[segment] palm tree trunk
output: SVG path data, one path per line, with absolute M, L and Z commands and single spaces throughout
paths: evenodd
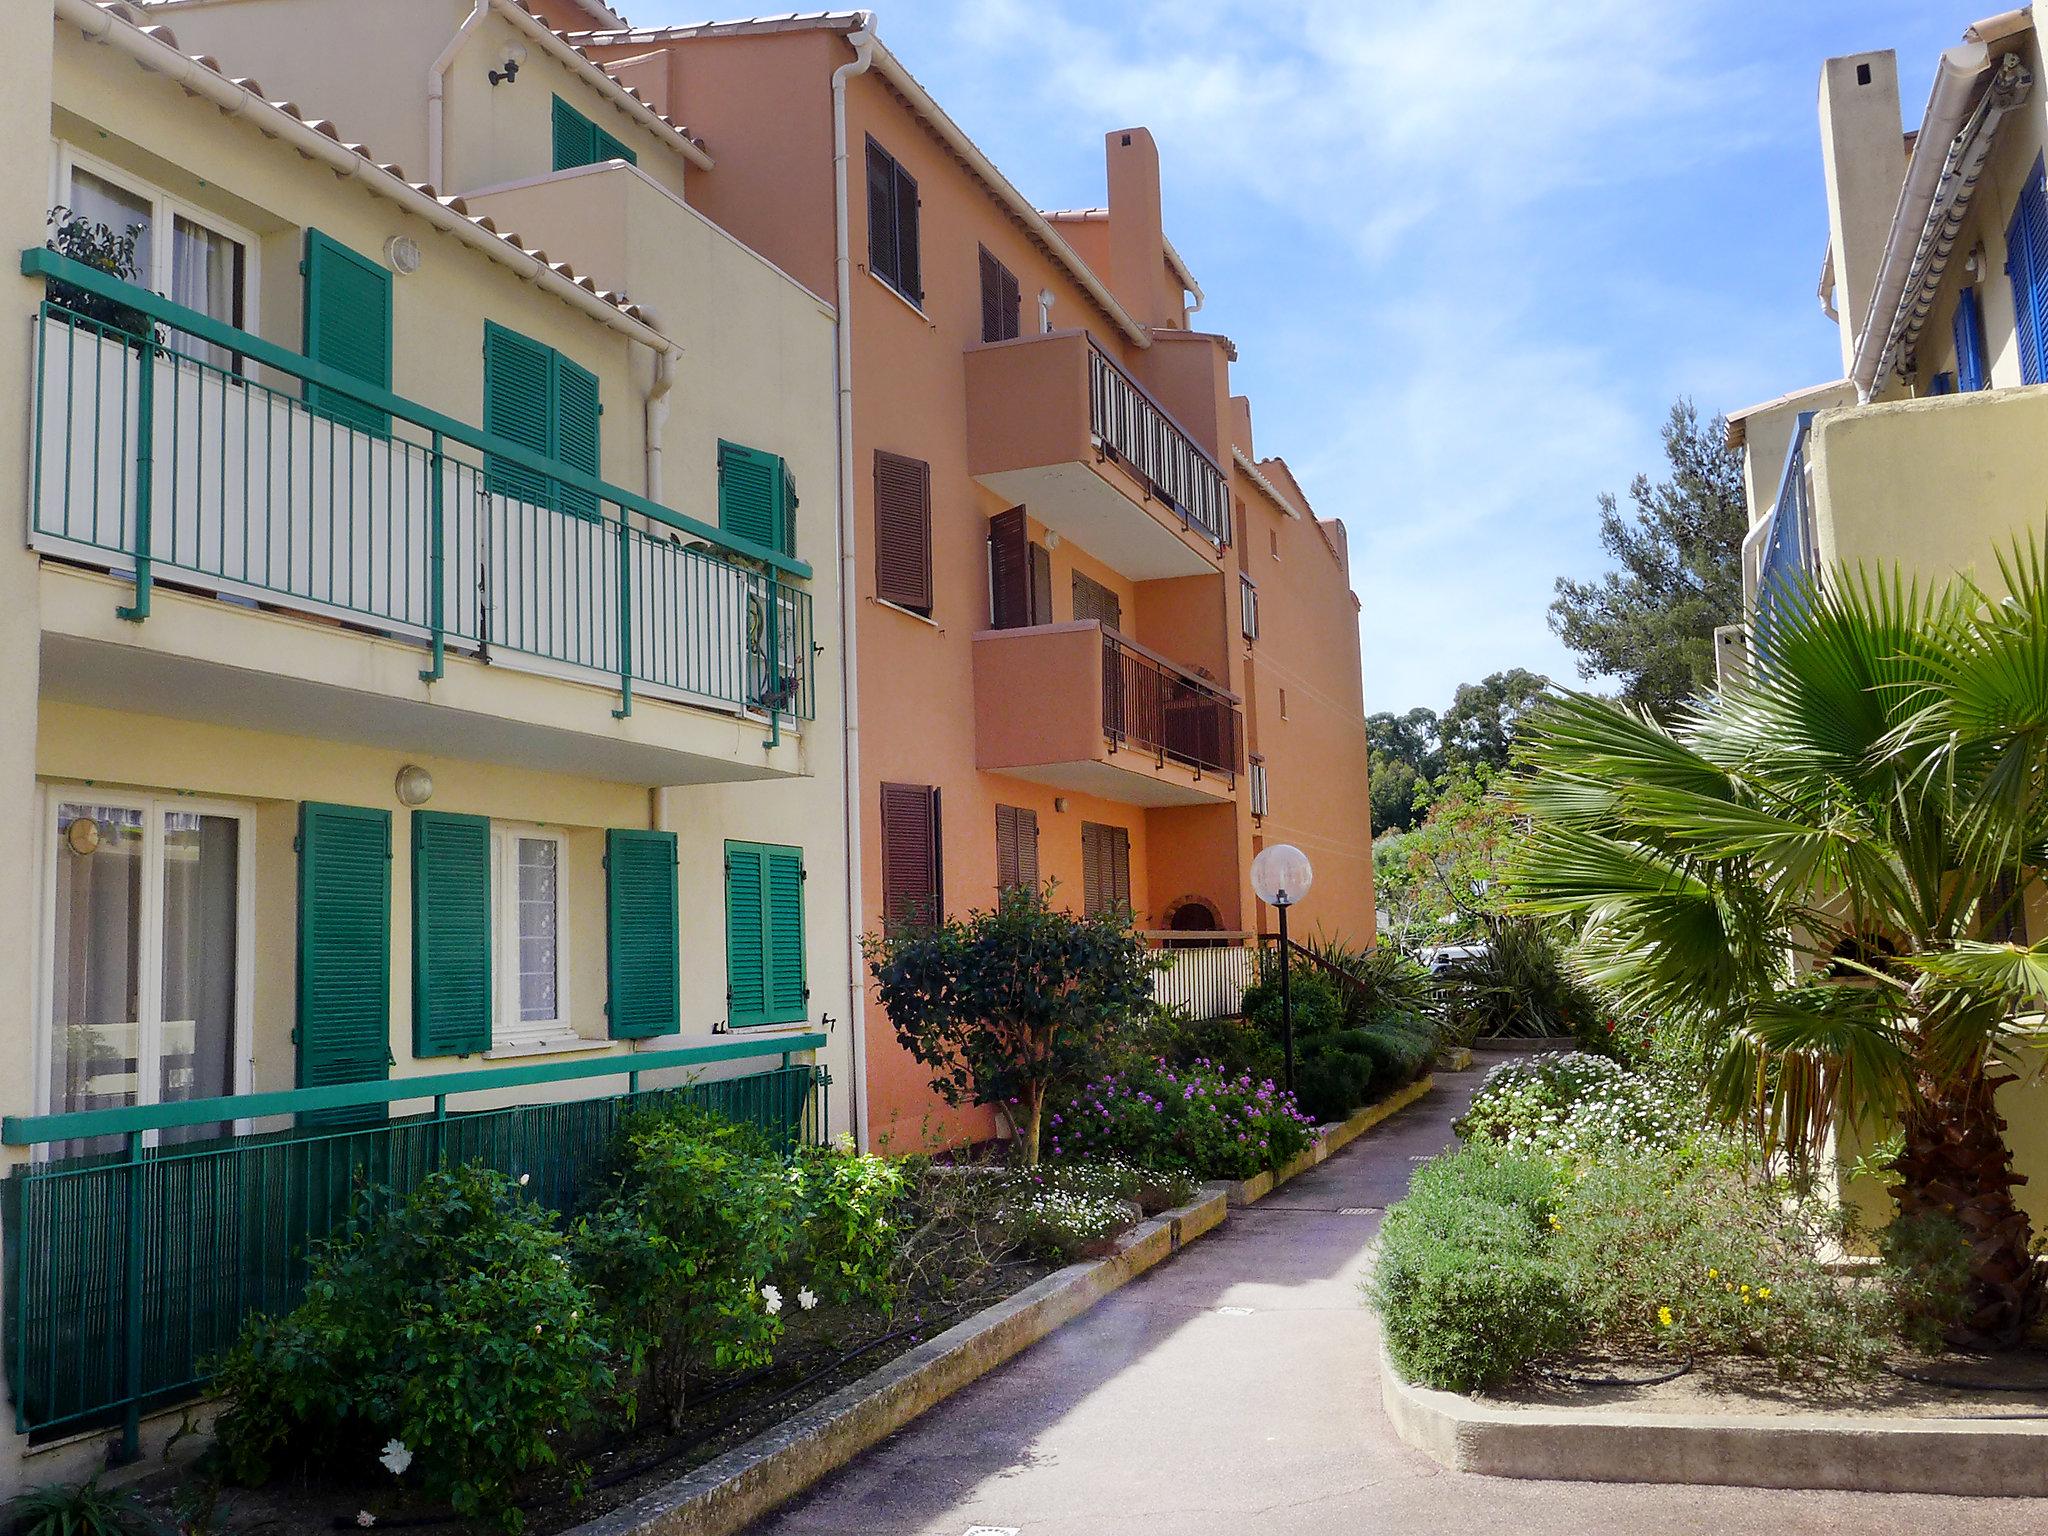
M 2002 1348 L 2017 1343 L 2041 1314 L 2044 1295 L 2040 1270 L 2030 1253 L 2031 1222 L 2013 1199 L 2012 1189 L 2027 1180 L 2014 1172 L 2003 1120 L 1994 1103 L 1997 1082 L 1979 1067 L 1962 1080 L 1937 1084 L 1923 1080 L 1921 1098 L 1904 1118 L 1904 1149 L 1897 1165 L 1903 1180 L 1897 1194 L 1902 1219 L 1946 1217 L 1957 1222 L 1970 1249 L 1971 1286 L 1966 1312 L 1948 1331 L 1949 1342 L 1965 1348 Z

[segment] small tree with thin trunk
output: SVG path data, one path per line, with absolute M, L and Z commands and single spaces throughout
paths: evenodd
M 863 941 L 880 999 L 904 1048 L 933 1074 L 930 1085 L 950 1104 L 992 1105 L 1009 1121 L 1025 1164 L 1037 1163 L 1043 1107 L 1050 1088 L 1085 1069 L 1105 1032 L 1122 1028 L 1150 1003 L 1155 961 L 1123 908 L 1084 917 L 1052 906 L 1049 887 L 1003 891 L 994 909 L 934 924 L 906 925 Z

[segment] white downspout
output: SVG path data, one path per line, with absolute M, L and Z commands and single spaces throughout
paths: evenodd
M 490 0 L 475 0 L 474 9 L 430 67 L 427 85 L 427 180 L 438 195 L 451 195 L 451 190 L 444 183 L 445 78 L 456 57 L 471 35 L 490 14 Z
M 645 495 L 651 502 L 664 503 L 662 439 L 669 410 L 669 397 L 678 375 L 682 349 L 672 344 L 654 349 L 654 371 L 644 402 Z M 658 312 L 645 304 L 639 304 L 642 318 L 650 328 L 667 336 L 667 331 Z
M 863 886 L 861 840 L 862 798 L 859 755 L 856 632 L 857 564 L 855 542 L 851 314 L 852 292 L 849 174 L 845 95 L 847 80 L 870 69 L 875 42 L 873 13 L 862 11 L 855 29 L 845 35 L 856 56 L 835 70 L 832 79 L 835 221 L 836 339 L 835 363 L 838 437 L 839 639 L 843 725 L 844 814 L 849 976 L 848 1022 L 851 1075 L 849 1103 L 855 1144 L 867 1151 L 865 1116 L 867 1088 L 864 1042 L 865 982 L 860 940 Z

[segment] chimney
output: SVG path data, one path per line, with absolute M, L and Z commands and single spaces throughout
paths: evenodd
M 1853 365 L 1857 340 L 1864 330 L 1880 264 L 1905 175 L 1906 164 L 1895 52 L 1887 50 L 1828 59 L 1824 64 L 1819 87 L 1819 114 L 1835 293 L 1845 376 Z
M 1159 328 L 1181 323 L 1177 296 L 1167 296 L 1158 153 L 1150 133 L 1142 127 L 1110 132 L 1106 137 L 1109 224 L 1109 270 L 1105 277 L 1112 293 L 1140 324 Z

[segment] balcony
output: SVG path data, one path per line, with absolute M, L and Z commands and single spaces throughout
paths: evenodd
M 45 557 L 45 675 L 53 693 L 120 705 L 208 709 L 225 723 L 292 730 L 311 717 L 345 735 L 662 784 L 765 775 L 772 765 L 734 749 L 733 719 L 763 727 L 770 741 L 813 713 L 812 604 L 805 566 L 574 470 L 45 251 L 26 252 L 23 269 L 103 293 L 150 315 L 147 339 L 46 302 L 37 316 L 28 539 Z M 311 409 L 300 382 L 361 401 L 367 412 Z
M 1243 725 L 1237 698 L 1097 622 L 1089 621 L 983 632 L 975 637 L 977 767 L 1125 804 L 1149 807 L 1216 804 L 1232 800 L 1242 763 Z
M 1135 581 L 1214 573 L 1219 552 L 1232 538 L 1227 479 L 1213 458 L 1084 331 L 1061 331 L 970 348 L 965 356 L 970 472 L 984 485 Z

